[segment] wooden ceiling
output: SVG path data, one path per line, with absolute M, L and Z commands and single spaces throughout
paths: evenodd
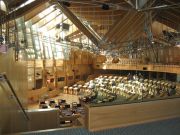
M 144 28 L 145 30 L 145 22 L 150 25 L 153 21 L 157 21 L 170 27 L 178 31 L 180 30 L 180 10 L 179 0 L 148 0 L 142 8 L 145 9 L 149 9 L 145 11 L 138 12 L 135 8 L 135 0 L 70 0 L 70 5 L 67 6 L 66 9 L 78 18 L 82 22 L 89 24 L 103 40 L 100 44 L 100 48 L 108 48 L 113 43 L 117 48 L 121 47 L 122 43 L 131 40 L 135 40 L 140 37 L 145 35 Z M 17 17 L 20 16 L 25 15 L 25 21 L 34 18 L 37 14 L 41 12 L 51 5 L 46 3 L 50 0 L 36 0 L 30 4 L 28 8 L 26 6 L 22 9 L 17 10 L 16 12 Z M 76 24 L 79 30 L 75 31 L 67 36 L 70 39 L 78 38 L 82 36 L 82 32 L 85 34 L 89 33 L 81 29 L 82 25 Z M 6 0 L 9 8 L 14 8 L 20 5 L 26 1 L 24 0 Z M 177 4 L 176 8 L 163 8 L 155 9 L 151 7 L 154 7 L 164 5 L 173 5 Z M 109 9 L 107 10 L 102 9 L 103 4 L 109 4 Z M 36 17 L 35 22 L 43 18 Z M 51 1 L 51 4 L 58 1 L 55 0 Z M 10 20 L 7 15 L 7 20 Z M 148 12 L 148 20 L 147 18 L 147 14 Z M 71 17 L 72 20 L 75 17 Z
M 17 7 L 21 5 L 22 4 L 28 0 L 4 0 L 6 4 L 6 7 L 7 5 L 8 9 L 12 9 Z
M 100 46 L 102 48 L 107 48 L 105 49 L 111 48 L 111 44 L 115 45 L 117 49 L 123 45 L 121 44 L 130 40 L 135 40 L 141 37 L 141 36 L 145 36 L 145 22 L 148 25 L 152 24 L 155 20 L 170 27 L 178 31 L 180 30 L 180 6 L 177 0 L 163 0 L 165 1 L 159 0 L 148 0 L 141 9 L 149 9 L 144 11 L 138 12 L 135 8 L 135 2 L 128 0 L 101 0 L 97 1 L 87 0 L 78 0 L 78 2 L 71 0 L 70 4 L 68 7 L 69 10 L 77 16 L 83 21 L 87 21 L 96 32 L 101 36 L 104 41 Z M 102 10 L 102 4 L 107 2 L 110 6 L 109 10 Z M 175 4 L 179 5 L 169 8 L 152 8 L 155 7 L 165 5 L 175 5 Z M 77 35 L 81 36 L 76 30 L 73 35 L 77 34 Z

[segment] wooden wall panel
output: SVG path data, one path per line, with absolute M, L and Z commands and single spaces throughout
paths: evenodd
M 27 67 L 27 62 L 25 61 L 15 61 L 15 53 L 13 49 L 12 48 L 8 50 L 7 54 L 2 54 L 0 57 L 0 73 L 1 73 L 5 72 L 8 78 L 13 86 L 13 87 L 22 103 L 24 107 L 27 107 L 27 91 L 28 87 L 27 82 L 27 70 L 26 65 Z
M 42 96 L 47 94 L 48 89 L 46 87 L 42 87 L 44 88 L 33 90 L 29 90 L 28 93 L 28 103 L 32 103 L 40 101 L 39 100 Z
M 94 54 L 92 53 L 88 53 L 88 64 L 93 64 Z
M 75 60 L 74 53 L 75 55 L 75 50 L 71 50 L 70 56 L 69 57 L 69 61 L 71 64 L 75 64 Z
M 55 61 L 56 67 L 62 67 L 64 64 L 64 60 L 57 60 Z
M 28 110 L 28 112 L 27 112 L 31 120 L 31 122 L 29 124 L 30 130 L 33 131 L 43 130 L 52 129 L 58 128 L 59 126 L 60 121 L 59 120 L 59 109 L 45 109 L 41 110 Z
M 44 65 L 42 65 L 41 61 L 31 61 L 27 63 L 27 66 L 30 67 L 35 67 L 33 66 L 39 67 L 43 67 L 44 74 L 43 77 L 45 81 L 47 77 L 46 74 L 46 70 L 47 70 L 52 74 L 53 74 L 56 80 L 55 87 L 54 86 L 50 86 L 50 83 L 48 86 L 52 87 L 55 89 L 52 91 L 48 92 L 47 88 L 43 88 L 41 89 L 28 91 L 28 99 L 29 103 L 38 102 L 38 99 L 42 97 L 43 95 L 48 94 L 51 98 L 59 93 L 59 89 L 65 87 L 63 86 L 67 85 L 69 86 L 74 84 L 74 82 L 77 82 L 83 79 L 93 72 L 92 71 L 92 70 L 88 63 L 89 62 L 89 58 L 90 56 L 92 61 L 92 57 L 89 52 L 83 52 L 80 50 L 72 50 L 70 56 L 69 60 L 54 60 L 56 61 L 50 60 L 44 60 Z M 60 77 L 64 77 L 65 79 L 64 81 L 58 82 L 57 83 L 57 78 Z M 87 59 L 86 59 L 83 64 L 81 57 L 82 59 L 83 55 L 87 55 Z M 75 76 L 80 76 L 79 79 L 74 79 L 77 77 Z M 71 80 L 68 79 L 71 78 Z M 46 82 L 43 83 L 46 84 Z M 51 84 L 54 85 L 54 84 L 55 83 Z M 78 59 L 75 59 L 76 58 Z
M 84 53 L 83 51 L 81 55 L 82 63 L 82 64 L 86 64 L 87 66 L 89 57 L 88 52 L 84 51 Z
M 170 64 L 180 64 L 180 52 L 179 54 L 180 50 L 180 47 L 168 47 L 170 48 L 159 49 L 155 49 L 155 52 L 158 57 L 158 61 L 159 63 Z M 155 59 L 153 51 L 151 49 L 145 53 L 147 53 L 147 56 L 150 60 L 150 62 L 155 62 Z
M 78 50 L 76 52 L 75 50 L 74 56 L 75 64 L 78 65 L 82 64 L 82 51 Z
M 135 124 L 139 124 L 148 122 L 160 120 L 175 117 L 180 117 L 180 106 L 179 108 L 180 102 L 180 98 L 176 98 L 174 99 L 160 100 L 147 102 L 135 103 L 130 104 L 114 105 L 110 106 L 94 107 L 86 107 L 88 116 L 86 118 L 86 126 L 90 131 L 94 131 L 103 130 L 110 128 L 122 127 L 131 125 Z
M 102 55 L 98 55 L 94 57 L 94 62 L 97 63 L 104 63 L 106 60 L 106 56 Z
M 58 90 L 63 88 L 66 84 L 67 83 L 66 80 L 67 80 L 66 77 L 66 73 L 64 71 L 60 70 L 56 70 L 56 89 L 58 89 Z M 61 79 L 65 79 L 63 80 L 58 80 L 58 78 Z M 57 68 L 56 67 L 56 69 L 57 69 Z

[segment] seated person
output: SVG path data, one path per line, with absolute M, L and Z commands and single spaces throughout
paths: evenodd
M 55 104 L 55 100 L 50 100 L 49 102 L 49 106 L 52 106 L 50 107 L 55 106 L 56 102 Z

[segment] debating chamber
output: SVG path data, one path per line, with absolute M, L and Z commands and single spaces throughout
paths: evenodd
M 0 135 L 180 135 L 180 0 L 0 0 Z

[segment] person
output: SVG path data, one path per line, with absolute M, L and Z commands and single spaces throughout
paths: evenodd
M 133 80 L 137 81 L 138 79 L 138 77 L 136 73 L 133 77 Z
M 132 80 L 132 75 L 129 73 L 128 72 L 127 79 L 128 80 Z
M 138 74 L 139 79 L 143 79 L 143 77 L 141 73 Z

